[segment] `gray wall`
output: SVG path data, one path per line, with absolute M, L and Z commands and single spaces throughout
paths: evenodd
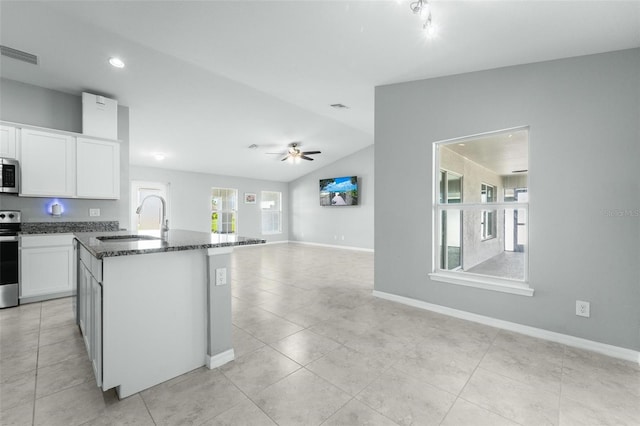
M 289 183 L 290 199 L 290 240 L 369 249 L 374 248 L 374 147 L 370 146 L 323 168 Z M 321 207 L 319 199 L 319 179 L 357 175 L 359 179 L 359 205 L 343 207 Z M 403 201 L 388 193 L 378 199 L 387 200 L 387 204 L 402 208 Z M 400 232 L 401 223 L 388 223 L 388 227 Z
M 203 232 L 211 232 L 211 187 L 233 188 L 238 190 L 238 217 L 237 230 L 239 235 L 250 237 L 261 237 L 270 242 L 288 240 L 289 233 L 288 226 L 288 184 L 286 183 L 200 173 L 187 172 L 147 167 L 132 166 L 130 170 L 130 180 L 158 182 L 168 184 L 169 209 L 168 214 L 170 228 L 191 230 Z M 261 235 L 260 191 L 277 191 L 282 192 L 283 220 L 281 234 Z M 244 204 L 244 192 L 257 193 L 257 204 Z
M 129 187 L 128 183 L 129 159 L 129 107 L 118 106 L 118 137 L 121 141 L 120 157 L 121 177 L 121 200 L 94 200 L 60 199 L 66 209 L 62 218 L 54 218 L 46 212 L 46 207 L 53 198 L 20 197 L 13 195 L 0 195 L 1 208 L 22 210 L 24 222 L 42 222 L 106 220 L 119 220 L 122 227 L 128 227 L 128 213 Z M 81 94 L 74 95 L 5 79 L 0 79 L 0 120 L 8 121 L 79 133 L 82 131 L 82 109 Z M 89 208 L 101 208 L 101 217 L 89 217 Z
M 640 180 L 638 176 L 640 153 L 640 49 L 628 50 L 519 66 L 386 86 L 376 88 L 375 161 L 376 195 L 378 200 L 401 189 L 404 205 L 378 201 L 375 210 L 375 289 L 440 305 L 640 351 Z M 428 277 L 432 262 L 432 142 L 525 125 L 530 125 L 530 218 L 530 286 L 536 290 L 532 298 L 430 281 Z M 591 301 L 591 319 L 575 316 L 576 299 Z M 402 230 L 387 225 L 391 223 L 402 223 Z

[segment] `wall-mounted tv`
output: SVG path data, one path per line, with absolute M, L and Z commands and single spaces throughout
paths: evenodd
M 357 176 L 351 176 L 349 177 L 341 177 L 325 179 L 321 179 L 319 183 L 320 191 L 320 206 L 351 206 L 358 205 L 358 180 Z

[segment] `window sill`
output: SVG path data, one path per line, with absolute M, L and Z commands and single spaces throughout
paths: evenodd
M 428 274 L 431 280 L 453 284 L 494 291 L 531 297 L 534 293 L 534 289 L 529 287 L 526 283 L 522 282 L 478 275 L 462 276 L 456 273 L 436 272 Z
M 278 232 L 262 232 L 262 235 L 279 235 L 283 233 L 280 231 Z

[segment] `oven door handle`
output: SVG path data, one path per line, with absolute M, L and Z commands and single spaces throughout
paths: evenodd
M 0 236 L 0 242 L 9 242 L 18 241 L 18 236 Z

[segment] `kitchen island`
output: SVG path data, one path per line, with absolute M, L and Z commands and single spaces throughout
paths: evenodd
M 144 236 L 136 236 L 126 231 L 102 233 L 76 233 L 77 267 L 77 318 L 94 370 L 98 386 L 105 390 L 115 388 L 119 397 L 123 398 L 202 366 L 214 368 L 232 360 L 234 356 L 231 340 L 231 300 L 229 259 L 234 246 L 265 243 L 261 239 L 238 238 L 233 242 L 218 243 L 210 234 L 190 231 L 170 230 L 165 240 Z

